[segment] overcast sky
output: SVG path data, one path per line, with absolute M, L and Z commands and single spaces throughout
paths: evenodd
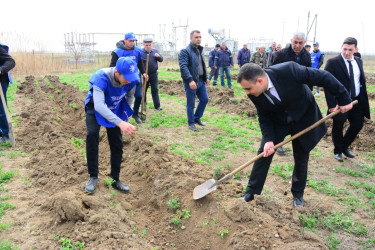
M 289 1 L 291 0 L 277 1 L 272 0 L 264 1 L 223 1 L 197 0 L 143 0 L 139 1 L 115 0 L 100 1 L 96 0 L 67 0 L 61 1 L 47 0 L 13 0 L 7 1 L 6 6 L 2 6 L 0 36 L 0 42 L 8 42 L 11 47 L 26 49 L 28 44 L 36 50 L 43 49 L 47 51 L 63 51 L 64 33 L 71 32 L 86 33 L 99 32 L 124 33 L 132 31 L 136 33 L 152 33 L 159 40 L 159 24 L 166 24 L 167 36 L 171 31 L 171 24 L 185 24 L 187 19 L 189 23 L 188 31 L 195 29 L 202 31 L 202 44 L 214 45 L 215 41 L 208 33 L 208 29 L 226 29 L 232 38 L 238 39 L 240 47 L 250 39 L 262 37 L 271 39 L 284 45 L 289 42 L 294 32 L 299 31 L 306 33 L 308 12 L 310 11 L 310 24 L 317 13 L 317 24 L 316 39 L 320 44 L 321 51 L 339 51 L 343 40 L 349 36 L 357 37 L 360 53 L 375 53 L 375 34 L 374 30 L 375 16 L 373 5 L 370 1 L 359 0 L 353 1 L 341 0 Z M 114 49 L 116 41 L 123 39 L 123 35 L 117 36 L 104 36 L 106 42 L 100 41 L 97 47 L 103 50 L 109 51 Z M 308 36 L 310 45 L 314 37 L 315 25 Z M 182 31 L 178 33 L 182 42 Z

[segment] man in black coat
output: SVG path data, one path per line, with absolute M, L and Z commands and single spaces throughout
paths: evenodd
M 312 66 L 310 53 L 306 50 L 304 46 L 306 42 L 305 34 L 301 32 L 297 32 L 293 34 L 293 38 L 291 39 L 291 43 L 283 49 L 282 49 L 274 54 L 271 59 L 271 65 L 274 65 L 279 64 L 285 62 L 292 61 L 304 66 L 308 67 Z M 277 149 L 277 153 L 281 155 L 285 154 L 286 150 L 282 147 L 281 147 Z M 310 89 L 312 90 L 313 89 L 310 85 Z
M 318 106 L 311 91 L 305 83 L 313 84 L 319 86 L 324 87 L 335 97 L 342 112 L 346 112 L 352 108 L 351 100 L 344 86 L 328 72 L 307 67 L 301 66 L 294 62 L 288 62 L 269 67 L 263 70 L 258 65 L 250 63 L 245 65 L 240 69 L 237 80 L 257 109 L 260 127 L 262 132 L 262 139 L 258 154 L 264 152 L 264 156 L 255 162 L 250 177 L 246 192 L 243 198 L 247 202 L 254 199 L 254 194 L 261 194 L 273 156 L 274 150 L 273 146 L 283 141 L 288 134 L 293 135 L 299 132 L 318 121 L 322 116 Z M 293 206 L 304 206 L 303 196 L 306 183 L 309 153 L 317 144 L 327 131 L 326 124 L 322 124 L 307 133 L 292 141 L 293 153 L 295 165 L 293 173 L 291 191 L 294 197 Z
M 370 113 L 368 97 L 366 87 L 366 82 L 363 67 L 363 63 L 361 59 L 353 55 L 356 51 L 357 45 L 357 41 L 354 37 L 349 37 L 344 40 L 341 49 L 341 53 L 339 56 L 329 59 L 324 69 L 329 72 L 337 78 L 345 87 L 350 94 L 352 100 L 358 100 L 359 104 L 354 106 L 350 112 L 338 115 L 333 118 L 332 136 L 334 147 L 334 158 L 342 163 L 343 160 L 342 153 L 349 158 L 353 158 L 356 156 L 348 149 L 362 128 L 364 123 L 364 117 L 370 118 Z M 325 94 L 329 113 L 330 112 L 334 112 L 337 108 L 338 100 L 329 92 Z M 351 124 L 345 134 L 343 136 L 343 127 L 346 120 Z

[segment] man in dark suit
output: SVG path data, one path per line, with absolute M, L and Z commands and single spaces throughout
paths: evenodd
M 292 61 L 304 66 L 308 67 L 312 66 L 310 53 L 306 50 L 304 46 L 306 42 L 306 37 L 304 33 L 302 32 L 297 32 L 293 34 L 293 38 L 291 39 L 291 43 L 283 49 L 275 53 L 275 54 L 272 58 L 271 65 L 274 65 L 279 64 L 285 62 Z M 281 155 L 284 155 L 287 151 L 283 148 L 285 147 L 281 147 L 277 149 L 277 153 Z M 310 85 L 310 89 L 312 90 L 312 88 Z
M 325 69 L 337 78 L 345 87 L 350 94 L 352 100 L 358 100 L 359 104 L 354 106 L 352 110 L 345 114 L 339 114 L 333 118 L 332 136 L 334 147 L 334 158 L 342 163 L 343 159 L 342 154 L 350 158 L 354 158 L 356 156 L 348 149 L 362 128 L 364 123 L 364 117 L 370 118 L 369 102 L 366 87 L 366 82 L 363 67 L 363 63 L 361 59 L 353 55 L 356 51 L 357 45 L 357 41 L 354 37 L 349 37 L 344 40 L 341 49 L 341 54 L 338 56 L 328 60 Z M 328 113 L 336 111 L 338 100 L 329 92 L 325 93 L 328 109 Z M 345 134 L 343 136 L 343 127 L 346 120 L 351 124 Z
M 250 177 L 246 192 L 243 198 L 247 202 L 254 199 L 254 194 L 260 194 L 264 185 L 269 167 L 273 158 L 274 146 L 282 141 L 289 134 L 293 135 L 299 132 L 318 121 L 322 116 L 318 106 L 310 89 L 305 83 L 326 87 L 337 100 L 342 112 L 345 112 L 352 108 L 351 100 L 344 86 L 328 72 L 308 67 L 302 66 L 294 62 L 287 62 L 269 67 L 263 70 L 258 65 L 250 63 L 245 65 L 240 69 L 237 80 L 257 109 L 260 127 L 262 132 L 262 139 L 258 154 L 264 152 L 264 156 L 255 162 Z M 293 206 L 304 206 L 303 196 L 306 183 L 309 154 L 326 132 L 326 124 L 322 124 L 307 133 L 292 141 L 293 153 L 295 165 L 293 173 L 291 191 L 294 197 Z

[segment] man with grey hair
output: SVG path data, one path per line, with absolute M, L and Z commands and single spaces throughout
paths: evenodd
M 284 48 L 277 52 L 272 56 L 271 63 L 269 66 L 278 64 L 290 61 L 293 61 L 301 65 L 308 67 L 312 66 L 310 53 L 304 48 L 306 42 L 305 38 L 305 34 L 301 32 L 295 32 L 291 40 L 291 43 Z M 286 150 L 282 147 L 277 149 L 277 153 L 281 155 L 285 154 Z M 312 90 L 312 86 L 308 87 Z

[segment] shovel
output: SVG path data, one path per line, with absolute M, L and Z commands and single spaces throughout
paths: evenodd
M 140 119 L 144 121 L 145 119 L 146 121 L 146 113 L 145 113 L 147 108 L 146 101 L 146 88 L 147 82 L 142 76 L 142 95 L 141 108 L 141 112 L 139 114 Z M 147 54 L 146 65 L 146 75 L 148 75 L 148 70 L 149 54 Z
M 233 171 L 222 178 L 216 182 L 213 178 L 200 185 L 195 187 L 193 193 L 193 199 L 196 200 L 202 198 L 217 189 L 217 185 L 231 178 L 235 174 L 247 167 L 254 162 L 262 158 L 264 153 L 261 153 L 249 161 L 245 163 Z M 313 129 L 334 116 L 341 112 L 340 109 L 339 109 L 334 112 L 326 116 L 318 121 L 307 128 L 292 136 L 288 139 L 282 142 L 281 142 L 273 147 L 274 149 L 275 150 L 280 147 L 297 138 Z M 352 102 L 353 106 L 359 102 L 356 100 Z
M 15 140 L 12 128 L 12 124 L 9 116 L 8 109 L 6 103 L 4 94 L 2 89 L 0 85 L 0 96 L 3 106 L 6 116 L 7 122 L 8 120 L 9 133 L 9 137 L 12 148 L 13 147 L 15 146 Z

